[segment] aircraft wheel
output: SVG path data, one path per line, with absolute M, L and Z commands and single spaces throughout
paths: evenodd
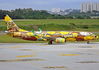
M 48 44 L 52 44 L 52 41 L 49 41 Z
M 89 41 L 86 43 L 89 44 Z

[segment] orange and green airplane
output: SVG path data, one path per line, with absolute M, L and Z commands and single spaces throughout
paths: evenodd
M 77 31 L 42 31 L 39 27 L 39 31 L 32 31 L 34 30 L 29 31 L 21 29 L 17 26 L 14 22 L 8 15 L 4 15 L 4 19 L 7 26 L 7 31 L 6 31 L 8 36 L 15 37 L 13 38 L 18 38 L 26 40 L 37 41 L 49 41 L 48 44 L 52 44 L 53 40 L 54 41 L 57 43 L 65 43 L 67 41 L 87 41 L 88 45 L 89 43 L 89 42 L 98 38 L 99 37 L 90 32 L 85 32 L 81 31 L 83 32 Z

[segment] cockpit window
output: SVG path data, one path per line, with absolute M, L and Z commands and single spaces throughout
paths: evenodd
M 87 36 L 88 34 L 88 32 L 80 32 L 81 35 Z

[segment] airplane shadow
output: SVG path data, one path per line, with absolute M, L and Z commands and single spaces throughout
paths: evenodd
M 57 43 L 49 44 L 45 43 L 41 45 L 66 45 L 66 43 Z
M 47 43 L 45 43 L 41 45 L 66 45 L 66 44 L 70 44 L 70 43 L 53 43 L 53 44 L 47 44 Z M 90 44 L 99 44 L 99 42 L 91 42 L 89 43 L 89 46 Z M 74 43 L 74 44 L 81 44 L 81 42 L 79 43 L 77 42 L 77 43 Z M 84 44 L 87 44 L 87 43 L 84 43 Z M 73 44 L 72 42 L 71 44 Z M 82 42 L 83 43 L 83 42 Z

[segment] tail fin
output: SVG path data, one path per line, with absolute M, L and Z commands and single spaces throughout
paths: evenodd
M 7 26 L 7 31 L 10 32 L 25 32 L 23 31 L 27 32 L 27 31 L 19 28 L 8 15 L 4 15 L 4 19 Z
M 10 32 L 19 32 L 20 29 L 13 21 L 8 15 L 4 15 L 4 19 L 7 26 L 7 31 Z

